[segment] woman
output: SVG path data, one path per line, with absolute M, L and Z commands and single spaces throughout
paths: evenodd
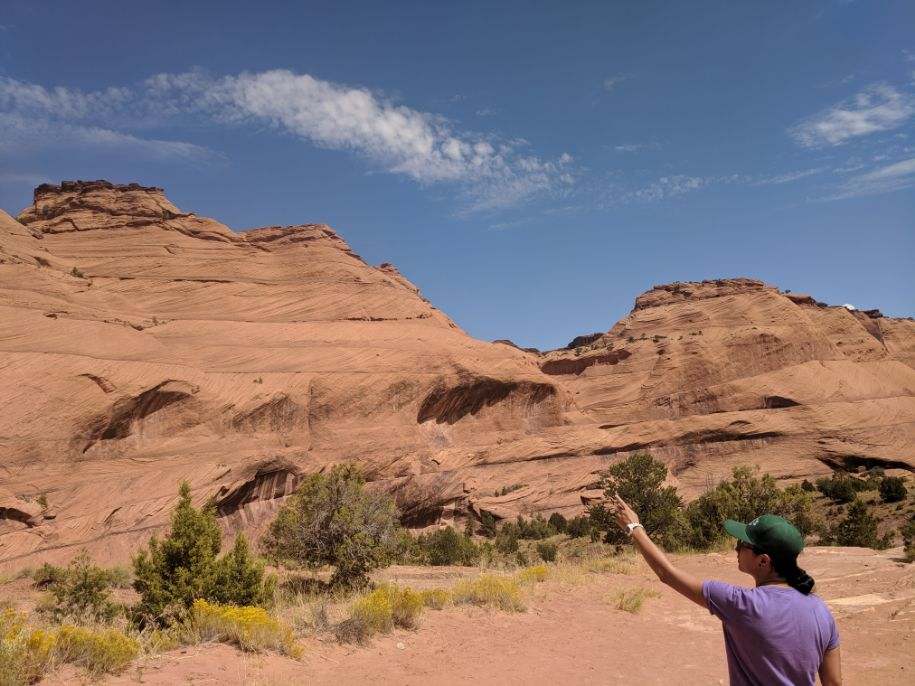
M 621 528 L 629 534 L 649 565 L 661 581 L 689 599 L 707 609 L 723 623 L 731 686 L 814 685 L 818 673 L 823 686 L 841 685 L 840 650 L 836 624 L 824 602 L 811 593 L 814 580 L 797 566 L 797 557 L 804 545 L 802 536 L 795 527 L 781 517 L 769 514 L 759 517 L 746 525 L 729 519 L 724 525 L 726 531 L 737 539 L 738 569 L 754 578 L 755 588 L 749 589 L 717 581 L 703 581 L 673 566 L 661 550 L 653 544 L 634 511 L 618 496 L 614 496 L 609 506 Z

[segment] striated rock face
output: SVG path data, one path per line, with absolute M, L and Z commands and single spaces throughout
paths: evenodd
M 392 492 L 411 527 L 491 513 L 504 517 L 558 509 L 572 515 L 596 484 L 598 472 L 635 449 L 646 449 L 668 462 L 681 490 L 694 495 L 739 464 L 755 464 L 785 479 L 826 473 L 832 465 L 915 468 L 915 323 L 824 305 L 746 278 L 660 286 L 639 297 L 632 313 L 606 333 L 576 339 L 570 348 L 537 355 L 506 342 L 488 343 L 469 338 L 392 265 L 369 266 L 330 227 L 312 224 L 235 232 L 218 222 L 178 210 L 158 188 L 93 181 L 40 186 L 18 222 L 0 212 L 0 364 L 5 382 L 0 395 L 0 567 L 69 558 L 81 546 L 102 559 L 122 560 L 165 523 L 181 479 L 189 480 L 199 501 L 212 499 L 227 532 L 246 528 L 256 535 L 304 474 L 347 459 L 361 463 L 373 487 Z M 508 495 L 494 495 L 503 486 L 516 486 Z

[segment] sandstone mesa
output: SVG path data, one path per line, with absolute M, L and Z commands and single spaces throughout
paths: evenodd
M 915 471 L 915 321 L 832 306 L 746 278 L 662 285 L 639 296 L 631 313 L 606 332 L 577 337 L 567 348 L 547 352 L 473 339 L 427 300 L 392 264 L 367 265 L 331 227 L 312 224 L 235 232 L 217 221 L 181 211 L 156 187 L 77 181 L 39 187 L 18 221 L 0 211 L 0 366 L 5 380 L 0 400 L 0 568 L 68 559 L 82 546 L 101 561 L 122 561 L 167 521 L 179 479 L 189 479 L 197 500 L 214 498 L 226 533 L 245 528 L 256 535 L 304 474 L 347 459 L 359 462 L 374 486 L 393 493 L 410 527 L 457 521 L 488 511 L 500 517 L 554 511 L 575 514 L 596 487 L 599 471 L 635 450 L 647 450 L 668 464 L 675 484 L 691 497 L 743 464 L 756 465 L 782 479 L 796 479 L 864 465 Z M 500 487 L 521 486 L 499 497 Z

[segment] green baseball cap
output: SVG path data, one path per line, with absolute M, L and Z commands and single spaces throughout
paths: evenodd
M 796 557 L 804 549 L 804 540 L 802 535 L 790 522 L 779 516 L 771 514 L 765 514 L 746 524 L 729 519 L 724 522 L 724 529 L 734 537 L 768 554 L 781 557 Z

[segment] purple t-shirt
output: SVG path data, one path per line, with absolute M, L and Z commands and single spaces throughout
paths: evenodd
M 771 585 L 749 589 L 717 581 L 704 581 L 701 589 L 711 613 L 722 620 L 731 686 L 814 686 L 825 652 L 840 645 L 835 621 L 825 603 L 815 595 L 805 595 L 790 587 Z

